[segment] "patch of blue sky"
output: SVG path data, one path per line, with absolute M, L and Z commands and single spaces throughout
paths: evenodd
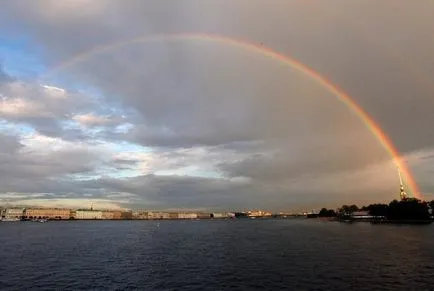
M 59 71 L 52 71 L 48 68 L 45 73 L 40 76 L 39 82 L 44 85 L 52 86 L 61 88 L 71 92 L 78 92 L 83 94 L 93 99 L 103 99 L 104 95 L 101 90 L 97 87 L 91 84 L 87 84 L 79 81 L 73 76 L 65 72 Z
M 152 152 L 154 151 L 152 147 L 146 147 L 136 144 L 124 141 L 120 141 L 122 142 L 105 142 L 107 147 L 112 150 L 116 152 L 120 152 L 139 153 L 147 153 Z
M 126 133 L 130 131 L 134 126 L 133 124 L 129 123 L 126 123 L 119 125 L 115 128 L 115 132 L 118 133 Z
M 28 38 L 24 36 L 19 36 L 15 35 L 0 36 L 0 63 L 8 74 L 19 79 L 26 80 L 33 80 L 37 79 L 42 83 L 67 89 L 75 89 L 80 90 L 87 89 L 88 86 L 83 85 L 69 78 L 68 75 L 61 71 L 59 72 L 53 72 L 54 65 L 48 65 L 44 60 L 44 55 L 42 49 L 40 48 Z
M 145 174 L 139 170 L 133 169 L 121 169 L 123 170 L 118 170 L 109 172 L 104 175 L 110 178 L 120 179 L 125 178 L 130 178 L 139 176 Z
M 105 130 L 104 127 L 97 126 L 95 127 L 83 127 L 83 131 L 89 136 L 95 138 L 96 138 L 102 134 Z
M 48 75 L 47 78 L 44 78 L 39 81 L 45 85 L 58 87 L 66 90 L 70 92 L 76 92 L 84 95 L 93 103 L 90 107 L 87 113 L 92 112 L 98 115 L 104 115 L 113 116 L 130 119 L 130 118 L 135 116 L 136 112 L 133 108 L 127 108 L 123 105 L 112 100 L 123 99 L 121 98 L 116 98 L 112 96 L 112 98 L 107 98 L 106 93 L 104 92 L 96 86 L 78 81 L 72 76 L 61 72 L 57 75 Z M 127 132 L 132 126 L 131 124 L 125 124 L 116 129 L 116 132 L 123 133 Z
M 80 173 L 67 175 L 68 178 L 75 180 L 85 181 L 89 180 L 93 180 L 103 178 L 113 178 L 117 179 L 126 178 L 136 177 L 144 174 L 139 169 L 134 167 L 122 169 L 117 169 L 113 167 L 109 166 L 100 166 L 90 173 Z
M 68 181 L 72 180 L 77 181 L 88 181 L 95 180 L 101 178 L 101 176 L 97 174 L 83 174 L 79 173 L 81 174 L 73 174 L 65 175 L 64 177 L 58 178 L 59 180 Z
M 55 86 L 66 90 L 72 92 L 77 92 L 84 95 L 92 101 L 96 105 L 88 110 L 103 115 L 110 115 L 123 116 L 127 114 L 123 108 L 118 104 L 110 103 L 107 99 L 102 91 L 98 88 L 92 85 L 85 84 L 71 80 L 58 78 L 56 79 L 46 79 L 40 80 L 44 85 Z
M 64 120 L 60 122 L 61 125 L 63 130 L 81 130 L 88 136 L 94 138 L 98 138 L 99 135 L 105 131 L 105 127 L 86 127 L 82 126 L 77 122 L 73 120 Z M 97 141 L 97 143 L 101 143 L 99 142 Z
M 78 92 L 87 96 L 90 98 L 97 100 L 104 100 L 104 95 L 101 90 L 94 86 L 86 84 L 81 83 L 68 78 L 64 78 L 60 76 L 49 76 L 43 78 L 39 81 L 45 85 L 53 86 L 61 88 L 71 92 Z
M 4 120 L 0 120 L 0 132 L 4 132 L 3 133 L 16 135 L 23 136 L 35 133 L 35 130 L 30 126 L 25 124 L 19 123 L 18 124 L 9 122 Z
M 62 129 L 67 130 L 76 129 L 80 129 L 80 126 L 76 121 L 72 120 L 62 120 L 59 122 L 62 128 Z
M 35 47 L 30 45 L 28 40 L 25 38 L 13 37 L 15 38 L 0 38 L 0 62 L 7 73 L 12 76 L 24 80 L 32 80 L 40 76 L 46 72 L 47 68 L 42 61 L 41 54 L 39 50 Z

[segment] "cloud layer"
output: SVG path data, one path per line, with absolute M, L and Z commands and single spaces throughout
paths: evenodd
M 426 12 L 433 8 L 430 1 L 398 6 L 392 1 L 381 7 L 370 1 L 334 1 L 326 6 L 322 2 L 278 1 L 273 5 L 264 5 L 261 1 L 217 2 L 184 1 L 180 3 L 131 1 L 46 1 L 4 2 L 0 11 L 0 45 L 7 49 L 25 42 L 34 50 L 21 48 L 24 55 L 45 69 L 33 79 L 19 73 L 21 67 L 0 66 L 0 185 L 1 200 L 9 203 L 30 201 L 75 204 L 99 201 L 105 205 L 127 207 L 236 209 L 245 208 L 298 209 L 352 202 L 386 201 L 397 197 L 396 172 L 388 154 L 360 119 L 331 93 L 300 72 L 266 56 L 225 44 L 196 40 L 165 40 L 149 43 L 136 43 L 103 51 L 66 66 L 60 65 L 94 48 L 143 36 L 188 32 L 219 34 L 260 44 L 297 58 L 346 90 L 385 130 L 415 172 L 415 178 L 426 194 L 434 193 L 429 158 L 434 148 L 431 126 L 434 116 L 433 56 L 432 19 Z M 359 20 L 360 10 L 367 16 Z M 9 54 L 0 57 L 8 61 Z

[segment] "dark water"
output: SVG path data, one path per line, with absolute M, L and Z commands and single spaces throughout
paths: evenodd
M 227 290 L 275 290 L 279 289 L 302 290 L 434 290 L 434 226 L 405 226 L 358 224 L 351 225 L 311 220 L 288 220 L 187 221 L 90 221 L 35 223 L 0 223 L 0 290 L 40 290 L 120 290 L 129 289 L 152 290 Z

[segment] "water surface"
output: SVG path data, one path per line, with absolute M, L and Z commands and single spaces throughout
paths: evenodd
M 345 224 L 302 219 L 282 220 L 168 221 L 82 221 L 35 223 L 30 222 L 0 223 L 0 290 L 84 290 L 180 290 L 220 290 L 224 289 L 241 290 L 275 290 L 279 289 L 306 290 L 434 290 L 434 225 L 422 226 L 372 225 L 367 223 Z

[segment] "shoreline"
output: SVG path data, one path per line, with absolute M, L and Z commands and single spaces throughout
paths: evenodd
M 344 223 L 356 223 L 361 222 L 373 224 L 415 224 L 424 225 L 433 223 L 433 220 L 427 220 L 407 219 L 399 219 L 395 220 L 381 219 L 359 219 L 361 220 L 355 219 L 338 219 L 333 221 Z
M 77 221 L 191 221 L 206 220 L 208 221 L 213 220 L 217 221 L 230 220 L 256 220 L 289 219 L 304 219 L 304 216 L 297 216 L 275 217 L 271 216 L 269 217 L 238 217 L 230 218 L 232 217 L 211 218 L 205 217 L 207 218 L 149 218 L 137 219 L 133 218 L 121 219 L 47 219 L 43 222 L 56 222 Z M 38 220 L 34 220 L 23 219 L 19 220 L 10 220 L 6 221 L 1 219 L 0 222 L 31 222 L 42 223 Z

